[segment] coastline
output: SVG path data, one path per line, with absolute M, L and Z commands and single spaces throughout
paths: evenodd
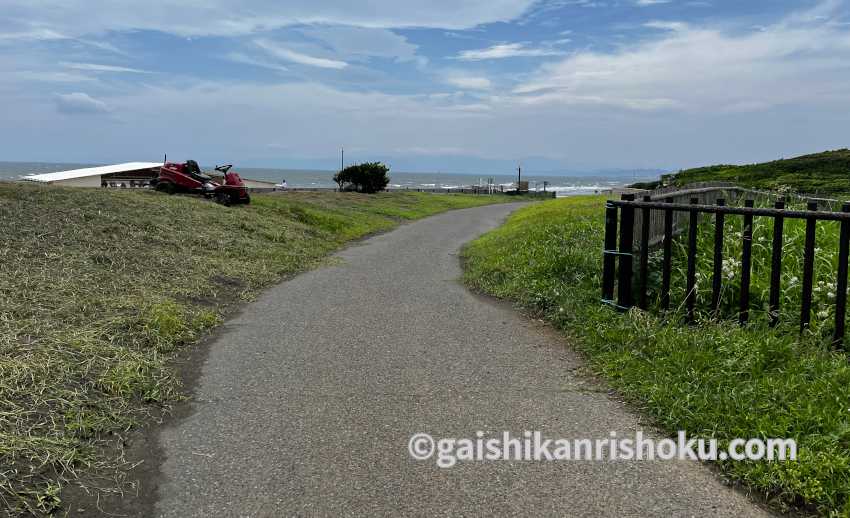
M 438 173 L 390 172 L 391 180 L 387 190 L 394 191 L 410 191 L 436 189 L 471 189 L 480 184 L 485 190 L 489 178 L 496 189 L 510 189 L 515 185 L 516 174 Z M 524 173 L 522 179 L 529 182 L 529 189 L 533 191 L 554 191 L 560 196 L 598 193 L 605 190 L 623 186 L 645 178 L 636 176 L 632 177 L 596 175 L 559 175 Z M 242 168 L 235 168 L 245 180 L 270 181 L 277 183 L 286 179 L 291 190 L 333 190 L 336 186 L 332 179 L 334 171 L 303 170 L 299 169 Z M 14 181 L 27 174 L 35 174 L 66 170 L 91 166 L 86 164 L 30 162 L 0 162 L 0 181 Z

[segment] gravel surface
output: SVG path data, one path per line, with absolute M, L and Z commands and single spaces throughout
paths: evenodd
M 415 461 L 408 455 L 408 439 L 418 431 L 441 437 L 475 437 L 476 432 L 539 430 L 550 437 L 605 439 L 612 430 L 623 436 L 642 428 L 638 418 L 589 377 L 576 373 L 582 362 L 559 335 L 506 306 L 468 292 L 460 282 L 459 247 L 496 226 L 518 205 L 494 205 L 442 214 L 363 241 L 337 254 L 331 265 L 300 275 L 269 290 L 226 325 L 214 342 L 197 381 L 190 413 L 160 431 L 158 452 L 162 459 L 154 515 L 171 517 L 374 516 L 767 516 L 741 493 L 722 485 L 709 469 L 695 462 L 472 462 L 441 470 L 433 460 Z

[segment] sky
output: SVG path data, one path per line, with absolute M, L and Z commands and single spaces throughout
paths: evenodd
M 569 172 L 635 168 L 668 170 L 718 163 L 751 163 L 848 146 L 850 103 L 850 0 L 371 0 L 357 3 L 350 0 L 0 0 L 0 160 L 94 163 L 191 158 L 205 164 L 228 162 L 246 166 L 334 169 L 339 163 L 340 147 L 346 148 L 346 162 L 383 160 L 396 170 L 484 173 L 506 173 L 518 163 L 533 171 Z

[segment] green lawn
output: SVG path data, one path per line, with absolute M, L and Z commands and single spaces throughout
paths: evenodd
M 765 190 L 786 190 L 799 193 L 815 194 L 828 197 L 845 196 L 850 190 L 850 150 L 842 149 L 758 164 L 744 165 L 718 165 L 681 171 L 674 176 L 675 185 L 685 185 L 696 182 L 713 182 L 722 181 Z
M 114 435 L 145 420 L 150 413 L 182 397 L 180 383 L 169 361 L 183 347 L 195 343 L 237 306 L 271 283 L 319 264 L 328 254 L 354 239 L 396 227 L 399 223 L 451 209 L 512 200 L 503 196 L 441 195 L 406 193 L 367 195 L 352 193 L 294 193 L 254 196 L 252 205 L 227 208 L 201 199 L 150 192 L 58 188 L 0 183 L 0 221 L 4 227 L 0 256 L 0 416 L 0 506 L 9 514 L 48 514 L 61 508 L 61 488 L 81 476 L 101 476 L 103 488 L 112 489 L 124 469 Z
M 686 430 L 691 437 L 719 438 L 721 444 L 737 437 L 789 437 L 798 440 L 798 462 L 718 462 L 722 475 L 743 485 L 779 509 L 795 508 L 823 515 L 850 516 L 850 365 L 846 354 L 830 350 L 822 333 L 810 333 L 802 338 L 788 328 L 770 330 L 759 320 L 744 330 L 733 323 L 703 320 L 696 326 L 680 325 L 641 311 L 620 314 L 600 304 L 601 256 L 604 221 L 603 197 L 578 197 L 541 203 L 517 211 L 504 226 L 480 238 L 465 248 L 466 280 L 475 289 L 516 302 L 534 314 L 546 318 L 565 333 L 572 345 L 584 353 L 591 367 L 672 436 L 678 430 Z M 831 265 L 818 264 L 819 272 L 827 272 Z M 788 268 L 795 268 L 796 259 L 789 259 Z

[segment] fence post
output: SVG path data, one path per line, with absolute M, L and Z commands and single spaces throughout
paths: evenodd
M 698 211 L 694 209 L 689 211 L 690 216 L 689 221 L 688 255 L 687 276 L 687 291 L 686 298 L 687 322 L 694 322 L 694 313 L 696 301 L 696 260 L 697 248 L 698 226 Z M 699 204 L 699 198 L 690 198 L 690 204 L 695 205 Z
M 840 238 L 838 262 L 838 270 L 836 286 L 836 303 L 835 328 L 833 342 L 834 346 L 843 348 L 845 329 L 845 322 L 848 276 L 848 254 L 850 251 L 850 221 L 846 220 L 842 220 L 840 224 Z M 850 203 L 844 203 L 842 207 L 842 212 L 846 213 L 850 212 Z
M 769 323 L 770 327 L 775 327 L 779 321 L 779 311 L 781 287 L 782 259 L 783 238 L 784 226 L 784 217 L 778 214 L 774 219 L 772 250 L 772 259 L 770 289 L 769 304 Z M 785 201 L 781 199 L 775 202 L 774 207 L 777 209 L 785 209 Z
M 618 212 L 618 208 L 609 202 L 606 205 L 605 228 L 605 235 L 603 257 L 603 282 L 602 297 L 603 301 L 613 301 L 614 297 L 615 274 L 616 264 L 617 224 Z
M 642 208 L 642 221 L 640 243 L 641 252 L 639 270 L 640 279 L 639 290 L 639 307 L 644 310 L 648 309 L 647 294 L 648 259 L 649 253 L 650 214 L 651 209 L 647 208 Z M 643 202 L 652 202 L 651 196 L 648 195 L 643 197 Z
M 673 213 L 672 209 L 664 209 L 664 230 L 663 253 L 662 278 L 661 305 L 664 311 L 669 310 L 670 302 L 671 269 L 672 251 L 673 227 Z M 667 198 L 665 203 L 673 203 L 673 198 Z
M 739 317 L 739 321 L 741 325 L 746 325 L 749 318 L 750 294 L 752 241 L 753 227 L 753 214 L 746 214 L 743 218 L 742 241 L 741 282 Z M 745 207 L 750 208 L 754 207 L 754 200 L 745 200 Z
M 724 234 L 725 214 L 721 212 L 716 213 L 715 226 L 713 268 L 712 291 L 712 301 L 711 306 L 712 310 L 715 314 L 719 314 L 719 309 L 722 285 L 722 272 L 723 250 Z M 720 198 L 715 201 L 718 206 L 725 206 L 725 199 Z
M 634 207 L 630 205 L 624 205 L 621 209 L 620 234 L 619 265 L 618 292 L 618 300 L 617 304 L 622 308 L 627 309 L 632 307 L 633 238 L 634 230 Z M 635 195 L 622 195 L 622 200 L 627 201 L 634 201 Z
M 801 312 L 801 321 L 800 326 L 801 332 L 809 327 L 811 315 L 812 289 L 813 285 L 815 244 L 816 219 L 813 217 L 806 218 L 806 232 L 804 254 L 804 263 Z M 807 205 L 807 210 L 812 211 L 817 211 L 819 204 L 815 201 L 809 201 Z

